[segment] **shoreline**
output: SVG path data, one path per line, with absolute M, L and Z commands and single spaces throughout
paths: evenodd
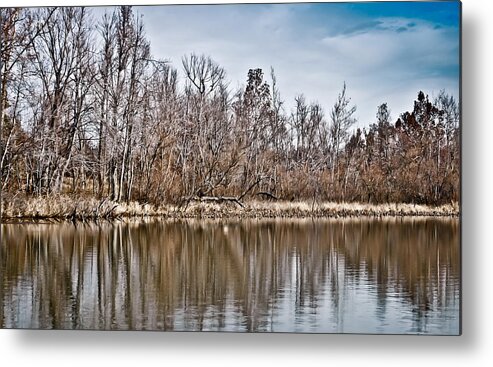
M 1 221 L 31 220 L 76 221 L 116 220 L 126 218 L 198 219 L 219 219 L 306 218 L 397 217 L 460 217 L 459 203 L 455 203 L 438 206 L 399 203 L 379 204 L 349 203 L 299 201 L 295 202 L 283 201 L 246 201 L 240 206 L 234 203 L 222 203 L 194 202 L 183 206 L 168 204 L 157 208 L 149 204 L 141 204 L 136 202 L 124 203 L 118 203 L 107 200 L 99 200 L 92 198 L 76 199 L 64 195 L 54 198 L 33 197 L 27 198 L 14 198 L 8 201 L 4 197 L 2 203 L 2 212 Z

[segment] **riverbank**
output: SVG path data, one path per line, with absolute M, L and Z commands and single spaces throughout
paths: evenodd
M 344 203 L 321 202 L 323 203 L 272 201 L 245 201 L 241 206 L 233 202 L 214 203 L 208 202 L 192 202 L 181 205 L 164 205 L 160 207 L 135 202 L 125 203 L 118 203 L 108 200 L 99 200 L 92 198 L 75 199 L 68 196 L 59 196 L 55 198 L 33 197 L 24 197 L 2 198 L 2 220 L 23 219 L 43 219 L 84 221 L 88 220 L 129 218 L 134 217 L 193 218 L 302 218 L 306 217 L 329 218 L 368 216 L 372 217 L 395 216 L 423 216 L 446 217 L 458 217 L 460 212 L 458 203 L 439 206 L 430 206 L 398 203 L 384 204 Z

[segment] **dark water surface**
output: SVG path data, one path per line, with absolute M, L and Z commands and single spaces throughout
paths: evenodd
M 112 329 L 306 332 L 459 334 L 460 249 L 459 244 L 459 221 L 455 219 L 391 219 L 319 220 L 168 221 L 82 225 L 62 224 L 3 224 L 0 248 L 0 326 L 4 328 Z

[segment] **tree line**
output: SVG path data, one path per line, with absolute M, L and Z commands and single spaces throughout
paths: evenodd
M 393 121 L 386 102 L 377 107 L 375 121 L 365 128 L 356 128 L 355 110 L 345 84 L 327 114 L 319 103 L 307 101 L 301 93 L 295 98 L 294 107 L 288 111 L 281 96 L 274 70 L 250 69 L 247 74 L 245 86 L 233 91 L 229 86 L 226 71 L 208 55 L 185 54 L 178 69 L 166 61 L 153 58 L 142 18 L 128 6 L 121 6 L 97 19 L 86 7 L 1 9 L 1 69 L 2 77 L 0 97 L 1 127 L 1 187 L 4 194 L 47 195 L 60 194 L 87 195 L 119 201 L 135 200 L 155 204 L 181 201 L 184 197 L 225 196 L 274 200 L 316 200 L 442 204 L 459 200 L 460 148 L 459 107 L 455 99 L 444 91 L 432 100 L 420 91 L 412 111 L 401 114 Z

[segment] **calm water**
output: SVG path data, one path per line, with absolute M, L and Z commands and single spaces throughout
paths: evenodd
M 458 334 L 459 330 L 460 251 L 459 246 L 459 221 L 455 219 L 407 219 L 310 220 L 184 221 L 89 225 L 53 224 L 3 224 L 0 251 L 0 326 L 7 328 L 125 329 L 237 331 Z

